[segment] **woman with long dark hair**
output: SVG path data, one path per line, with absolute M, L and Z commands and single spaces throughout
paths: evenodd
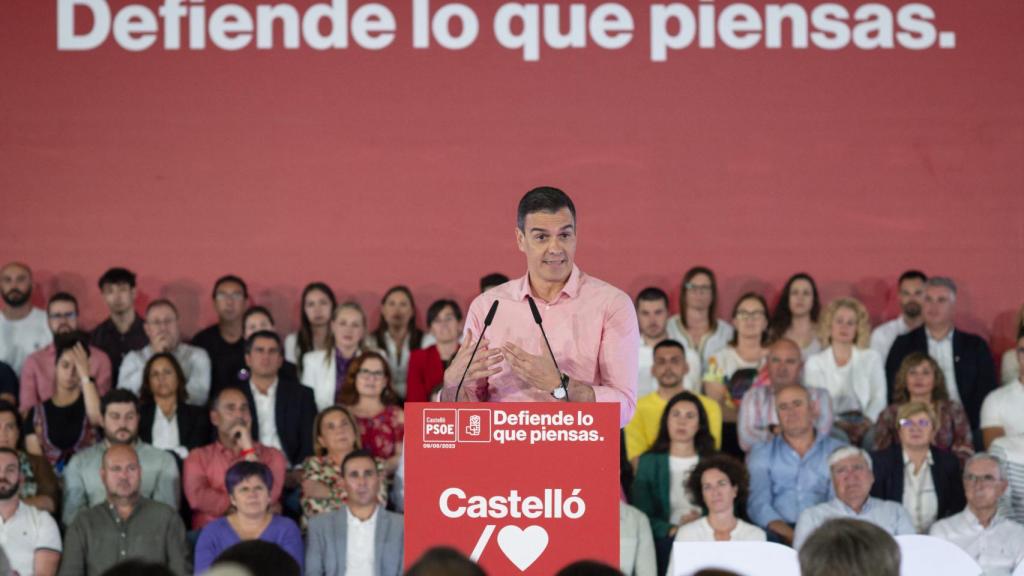
M 703 266 L 697 266 L 689 269 L 683 276 L 679 302 L 680 313 L 669 319 L 667 330 L 669 337 L 683 343 L 687 349 L 695 351 L 701 358 L 705 365 L 712 355 L 726 346 L 728 342 L 733 336 L 733 327 L 723 319 L 718 318 L 718 296 L 717 283 L 713 270 Z M 703 370 L 703 367 L 690 366 L 691 370 Z
M 303 369 L 303 356 L 308 352 L 327 349 L 330 330 L 329 325 L 337 304 L 337 299 L 329 286 L 322 282 L 312 282 L 305 287 L 302 293 L 300 313 L 300 328 L 298 332 L 290 334 L 286 337 L 284 347 L 286 360 L 295 363 L 301 376 Z
M 791 339 L 800 346 L 803 358 L 806 359 L 810 356 L 821 351 L 822 346 L 818 336 L 818 319 L 821 309 L 821 301 L 816 283 L 809 274 L 801 272 L 793 275 L 786 282 L 772 315 L 770 334 L 772 342 L 781 338 Z
M 417 311 L 414 298 L 408 287 L 400 285 L 389 288 L 381 300 L 380 318 L 377 327 L 371 335 L 371 347 L 378 349 L 387 359 L 392 375 L 391 385 L 400 398 L 405 398 L 408 366 L 411 351 L 423 348 L 434 343 L 433 337 L 424 333 L 417 325 Z

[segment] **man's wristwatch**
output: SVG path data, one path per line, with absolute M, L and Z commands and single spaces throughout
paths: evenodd
M 560 376 L 561 381 L 560 386 L 556 387 L 551 393 L 554 398 L 559 400 L 563 400 L 567 399 L 568 395 L 568 385 L 570 380 L 568 375 L 563 372 Z

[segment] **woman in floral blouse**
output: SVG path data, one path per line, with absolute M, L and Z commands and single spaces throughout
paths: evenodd
M 360 435 L 355 418 L 345 407 L 336 405 L 325 409 L 318 414 L 314 423 L 314 455 L 309 457 L 303 462 L 302 473 L 302 494 L 301 501 L 304 519 L 308 519 L 319 514 L 339 509 L 345 500 L 346 496 L 342 481 L 341 464 L 346 455 L 355 450 L 361 448 Z

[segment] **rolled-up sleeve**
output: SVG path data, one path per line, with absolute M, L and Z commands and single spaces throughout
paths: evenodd
M 595 402 L 618 402 L 620 407 L 620 427 L 624 427 L 631 419 L 636 409 L 636 395 L 638 375 L 638 366 L 639 330 L 636 314 L 632 303 L 624 293 L 619 293 L 608 307 L 604 322 L 598 357 L 600 373 L 598 382 L 594 383 Z

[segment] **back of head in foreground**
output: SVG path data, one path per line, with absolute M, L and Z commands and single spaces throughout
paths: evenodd
M 858 576 L 870 574 L 874 576 L 899 576 L 901 557 L 899 546 L 891 535 L 873 524 L 856 519 L 843 518 L 829 520 L 823 524 L 808 537 L 799 552 L 801 576 Z

